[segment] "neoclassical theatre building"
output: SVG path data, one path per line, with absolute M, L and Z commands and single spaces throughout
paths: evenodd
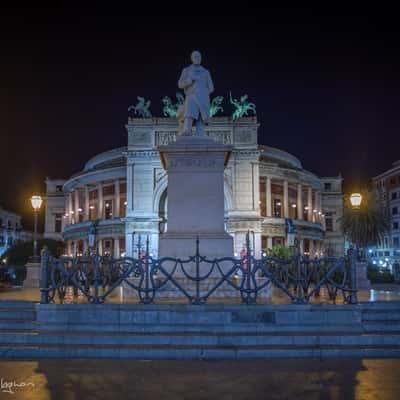
M 47 179 L 45 237 L 65 240 L 67 254 L 82 254 L 88 251 L 88 235 L 94 221 L 98 219 L 97 234 L 99 253 L 105 254 L 137 256 L 139 239 L 142 244 L 148 236 L 150 241 L 150 252 L 157 257 L 159 236 L 168 230 L 168 181 L 166 173 L 162 166 L 157 148 L 175 140 L 178 130 L 178 122 L 172 118 L 129 118 L 127 125 L 128 143 L 126 147 L 113 149 L 95 156 L 86 163 L 82 171 L 65 180 L 59 179 Z M 342 214 L 342 180 L 340 176 L 332 178 L 319 177 L 313 173 L 304 169 L 298 159 L 285 151 L 258 144 L 257 137 L 259 126 L 256 117 L 241 118 L 234 121 L 231 117 L 213 117 L 205 133 L 223 143 L 232 145 L 233 149 L 225 171 L 225 230 L 234 237 L 234 252 L 239 253 L 243 248 L 246 232 L 250 231 L 251 246 L 256 256 L 277 244 L 288 245 L 288 230 L 294 228 L 294 236 L 299 240 L 301 251 L 312 256 L 323 254 L 344 255 L 344 240 L 337 221 Z

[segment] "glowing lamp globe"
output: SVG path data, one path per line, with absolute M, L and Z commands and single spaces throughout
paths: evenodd
M 31 197 L 31 203 L 34 210 L 37 211 L 39 210 L 42 204 L 42 200 L 41 196 L 38 196 L 36 195 Z
M 353 209 L 359 209 L 361 205 L 362 199 L 362 195 L 359 193 L 352 193 L 350 197 L 350 201 Z

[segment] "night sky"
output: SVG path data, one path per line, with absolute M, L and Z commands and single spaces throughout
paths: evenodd
M 142 16 L 133 9 L 120 8 L 114 12 L 109 6 L 86 9 L 3 9 L 0 16 L 1 82 L 0 103 L 1 140 L 0 173 L 1 182 L 0 203 L 3 207 L 22 214 L 24 227 L 31 227 L 30 195 L 35 191 L 45 193 L 44 177 L 65 178 L 80 170 L 88 159 L 102 151 L 126 145 L 127 137 L 124 126 L 128 115 L 127 108 L 139 96 L 152 99 L 152 115 L 163 116 L 161 99 L 165 94 L 174 97 L 181 68 L 188 64 L 191 50 L 198 49 L 203 53 L 203 63 L 211 72 L 216 90 L 213 95 L 228 96 L 230 89 L 235 97 L 248 93 L 250 101 L 255 102 L 260 123 L 259 142 L 285 150 L 300 158 L 304 167 L 321 176 L 344 176 L 346 190 L 352 190 L 387 168 L 400 157 L 400 64 L 398 15 L 392 10 L 362 9 L 358 10 L 324 9 L 240 9 L 241 15 L 216 14 L 199 18 L 192 16 Z

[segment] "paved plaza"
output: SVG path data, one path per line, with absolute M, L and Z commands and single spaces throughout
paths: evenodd
M 400 388 L 400 360 L 367 359 L 363 360 L 349 359 L 323 360 L 305 360 L 177 361 L 88 360 L 3 361 L 0 362 L 0 377 L 2 381 L 2 389 L 0 399 L 55 399 L 59 400 L 90 399 L 187 399 L 217 399 L 221 400 L 240 399 L 332 399 L 343 400 L 348 399 L 381 400 L 398 399 Z M 10 382 L 14 382 L 18 385 L 25 383 L 25 387 L 10 386 Z M 6 393 L 9 389 L 14 393 Z
M 358 290 L 358 300 L 362 302 L 374 301 L 400 301 L 400 284 L 376 284 L 369 290 Z M 26 288 L 19 287 L 15 288 L 0 288 L 0 301 L 4 300 L 19 301 L 27 301 L 40 302 L 40 289 L 34 288 Z M 260 298 L 256 301 L 259 303 L 285 304 L 290 304 L 290 299 L 281 291 L 273 286 L 272 299 L 266 299 Z M 107 297 L 107 303 L 138 303 L 138 297 L 136 296 L 129 298 L 123 296 L 122 288 L 117 289 Z M 65 303 L 87 303 L 87 299 L 81 294 L 75 297 L 73 291 L 70 287 L 66 294 Z M 324 290 L 322 290 L 321 296 L 312 298 L 311 303 L 331 303 Z M 208 302 L 212 303 L 227 302 L 232 303 L 235 299 L 229 299 L 228 301 L 215 298 L 210 298 Z M 172 303 L 176 302 L 181 303 L 187 303 L 187 299 L 166 299 L 165 302 Z M 339 305 L 342 301 L 342 296 L 338 295 L 337 302 Z M 165 300 L 159 299 L 154 302 L 163 303 Z M 238 293 L 237 303 L 241 301 Z M 57 296 L 55 301 L 59 302 Z

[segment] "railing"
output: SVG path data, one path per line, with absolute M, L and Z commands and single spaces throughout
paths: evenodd
M 357 303 L 356 272 L 356 260 L 354 251 L 343 257 L 311 258 L 300 256 L 299 252 L 287 260 L 268 256 L 257 260 L 251 253 L 249 234 L 246 235 L 246 255 L 241 258 L 223 257 L 225 258 L 208 259 L 200 254 L 200 244 L 197 238 L 195 255 L 186 259 L 168 257 L 157 259 L 150 256 L 148 238 L 144 255 L 137 259 L 128 257 L 116 259 L 96 255 L 73 258 L 69 257 L 53 258 L 45 248 L 42 252 L 41 279 L 41 303 L 54 302 L 57 295 L 60 301 L 64 301 L 68 288 L 73 288 L 75 292 L 81 292 L 89 303 L 104 303 L 111 294 L 119 287 L 124 286 L 136 293 L 141 303 L 149 304 L 162 297 L 163 293 L 171 287 L 192 304 L 204 304 L 224 287 L 238 295 L 245 304 L 255 304 L 262 290 L 272 290 L 272 285 L 289 298 L 292 303 L 303 304 L 320 295 L 321 290 L 326 291 L 330 300 L 334 303 L 341 292 L 345 303 Z

